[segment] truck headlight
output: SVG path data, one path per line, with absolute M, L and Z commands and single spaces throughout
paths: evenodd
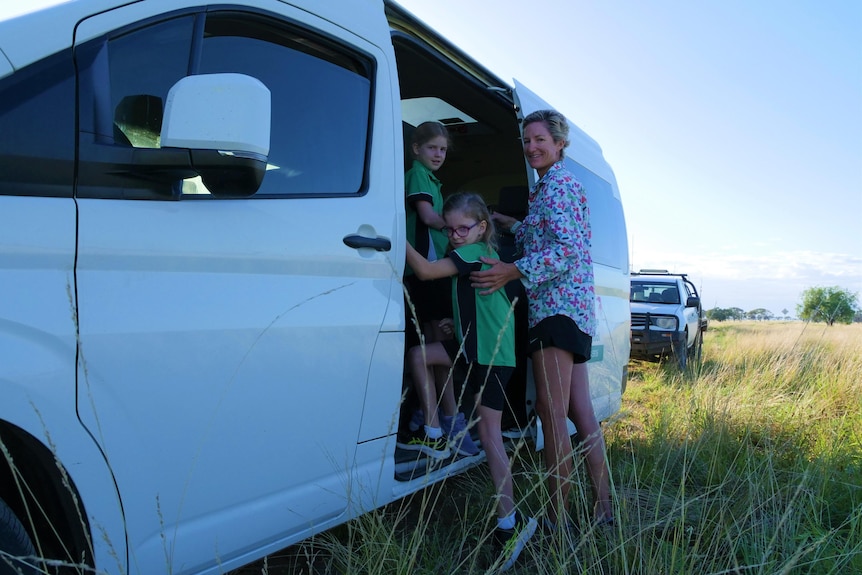
M 651 324 L 656 327 L 661 329 L 676 330 L 677 328 L 677 318 L 672 316 L 651 316 Z

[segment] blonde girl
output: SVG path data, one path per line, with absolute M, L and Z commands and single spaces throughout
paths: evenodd
M 502 411 L 505 404 L 505 389 L 515 366 L 515 351 L 513 307 L 503 289 L 484 297 L 471 287 L 470 273 L 488 267 L 479 259 L 483 257 L 496 258 L 494 225 L 484 201 L 476 194 L 454 194 L 447 200 L 443 209 L 444 230 L 449 238 L 450 250 L 446 257 L 430 262 L 408 244 L 407 261 L 419 279 L 426 280 L 451 277 L 451 293 L 455 339 L 413 347 L 408 352 L 408 365 L 426 413 L 436 413 L 436 400 L 431 367 L 440 366 L 450 369 L 456 361 L 463 362 L 467 375 L 465 384 L 466 391 L 474 394 L 478 415 L 477 426 L 481 443 L 486 453 L 490 474 L 498 495 L 496 541 L 507 554 L 502 559 L 504 569 L 510 568 L 536 529 L 536 519 L 521 517 L 515 510 L 509 458 L 504 448 L 501 430 Z M 399 446 L 426 452 L 447 447 L 440 444 L 440 432 L 432 423 L 415 432 L 409 441 Z

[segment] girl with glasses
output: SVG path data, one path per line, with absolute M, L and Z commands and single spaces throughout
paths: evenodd
M 521 517 L 515 510 L 510 462 L 504 447 L 501 429 L 502 411 L 506 401 L 505 388 L 516 366 L 513 305 L 503 289 L 484 297 L 470 283 L 470 273 L 489 267 L 481 261 L 482 257 L 497 258 L 494 226 L 488 209 L 481 197 L 473 193 L 459 194 L 449 197 L 442 210 L 451 249 L 446 257 L 430 262 L 408 244 L 407 262 L 422 281 L 451 277 L 451 288 L 455 339 L 415 346 L 408 351 L 408 366 L 426 414 L 437 412 L 432 367 L 441 366 L 450 371 L 454 364 L 460 363 L 466 372 L 465 391 L 473 394 L 479 418 L 476 423 L 481 443 L 486 453 L 490 474 L 497 493 L 497 527 L 494 540 L 506 554 L 501 558 L 503 570 L 510 568 L 536 529 L 535 519 Z M 398 446 L 423 451 L 426 446 L 431 452 L 442 431 L 432 423 L 415 432 L 409 441 Z M 453 393 L 451 378 L 446 384 L 446 393 Z

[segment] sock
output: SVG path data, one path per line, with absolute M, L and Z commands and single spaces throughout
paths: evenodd
M 439 427 L 431 427 L 425 424 L 424 429 L 427 436 L 432 439 L 438 439 L 442 437 L 442 429 Z
M 516 515 L 514 511 L 506 517 L 497 519 L 497 528 L 509 530 L 514 528 L 516 523 Z

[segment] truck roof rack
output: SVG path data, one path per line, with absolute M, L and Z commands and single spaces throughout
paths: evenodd
M 642 269 L 637 272 L 631 272 L 631 275 L 635 276 L 640 275 L 657 275 L 676 276 L 686 278 L 687 274 L 681 273 L 671 273 L 665 269 Z

